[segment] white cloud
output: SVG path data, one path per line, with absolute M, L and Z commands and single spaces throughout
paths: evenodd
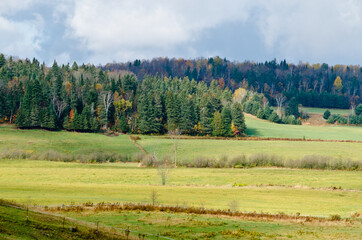
M 40 60 L 53 59 L 56 55 L 65 60 L 80 56 L 87 62 L 98 63 L 164 56 L 175 57 L 173 56 L 194 57 L 215 53 L 224 56 L 223 46 L 207 45 L 201 50 L 196 47 L 213 40 L 206 34 L 218 32 L 224 26 L 230 23 L 239 23 L 258 32 L 260 37 L 243 35 L 241 28 L 235 28 L 236 35 L 228 33 L 224 37 L 233 40 L 227 41 L 231 48 L 243 52 L 246 46 L 240 45 L 237 36 L 257 44 L 249 44 L 256 48 L 255 55 L 234 57 L 234 59 L 264 59 L 272 57 L 283 58 L 296 62 L 300 60 L 304 61 L 337 63 L 340 59 L 342 63 L 360 63 L 362 59 L 362 1 L 354 0 L 321 0 L 317 1 L 307 0 L 275 0 L 271 1 L 253 0 L 137 0 L 61 0 L 54 2 L 48 2 L 44 0 L 18 0 L 0 1 L 0 52 L 10 55 L 18 55 L 22 57 L 32 57 L 43 53 Z M 249 54 L 254 52 L 248 49 Z M 42 49 L 48 47 L 53 49 Z
M 35 53 L 41 49 L 42 34 L 38 27 L 41 25 L 42 19 L 40 16 L 36 16 L 35 21 L 12 21 L 4 18 L 0 16 L 0 33 L 1 37 L 0 44 L 0 52 L 4 53 L 8 55 L 18 56 L 24 58 L 28 58 L 37 57 L 37 53 Z
M 42 41 L 44 37 L 42 31 L 45 23 L 43 18 L 40 14 L 33 13 L 30 19 L 21 19 L 13 20 L 12 17 L 16 16 L 21 11 L 27 10 L 30 7 L 42 1 L 40 0 L 13 0 L 11 1 L 1 1 L 0 4 L 0 52 L 9 55 L 18 56 L 24 58 L 38 57 L 36 52 L 40 50 Z
M 290 59 L 295 61 L 300 60 L 310 60 L 322 62 L 332 58 L 336 59 L 343 59 L 344 62 L 346 58 L 354 59 L 358 58 L 357 54 L 362 55 L 362 45 L 360 44 L 362 39 L 362 1 L 354 1 L 322 0 L 320 1 L 270 1 L 260 6 L 261 11 L 257 17 L 257 25 L 268 49 L 278 57 Z
M 143 57 L 154 57 L 156 53 L 171 52 L 182 45 L 185 45 L 198 39 L 203 30 L 214 27 L 228 21 L 245 21 L 248 17 L 248 10 L 247 8 L 249 1 L 193 1 L 189 0 L 165 1 L 166 0 L 152 1 L 144 0 L 138 1 L 126 0 L 122 1 L 114 0 L 101 1 L 91 0 L 80 0 L 75 2 L 74 11 L 68 15 L 69 36 L 80 38 L 89 50 L 93 51 L 96 58 L 100 61 L 115 60 L 109 58 L 117 58 L 117 60 L 124 60 L 128 58 Z

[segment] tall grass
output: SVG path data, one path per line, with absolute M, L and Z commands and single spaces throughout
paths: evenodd
M 243 155 L 231 158 L 224 156 L 220 158 L 216 158 L 198 157 L 194 159 L 186 161 L 179 161 L 178 166 L 194 168 L 242 168 L 265 167 L 276 167 L 293 168 L 306 169 L 351 170 L 362 170 L 362 161 L 353 161 L 349 159 L 335 158 L 335 157 L 316 155 L 308 155 L 301 158 L 293 159 L 286 159 L 276 155 L 261 153 L 249 156 Z M 142 166 L 153 167 L 160 165 L 160 163 L 151 158 L 146 156 L 141 163 Z M 167 157 L 163 160 L 163 161 L 167 160 Z
M 132 155 L 126 155 L 112 152 L 106 153 L 103 152 L 87 154 L 72 154 L 60 153 L 53 150 L 49 150 L 43 153 L 37 153 L 21 150 L 3 150 L 0 154 L 0 159 L 21 159 L 44 160 L 52 161 L 71 162 L 93 163 L 114 162 L 139 162 L 145 157 L 140 153 Z

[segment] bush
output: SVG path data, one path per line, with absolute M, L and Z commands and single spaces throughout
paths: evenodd
M 359 104 L 355 109 L 355 113 L 357 116 L 362 115 L 362 104 Z
M 341 220 L 341 216 L 337 214 L 333 215 L 330 215 L 330 220 L 333 221 L 340 221 Z
M 330 116 L 331 114 L 331 113 L 328 109 L 324 112 L 323 117 L 323 118 L 327 120 Z

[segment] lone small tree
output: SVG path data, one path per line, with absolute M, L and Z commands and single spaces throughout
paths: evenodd
M 155 189 L 152 189 L 150 195 L 150 199 L 152 203 L 153 206 L 155 206 L 157 202 L 158 197 L 158 193 L 157 192 Z
M 238 200 L 234 199 L 232 200 L 228 203 L 229 208 L 231 212 L 235 212 L 237 211 L 239 207 L 239 203 Z
M 168 134 L 173 141 L 174 153 L 174 159 L 175 169 L 177 166 L 177 152 L 179 140 L 179 136 L 181 135 L 181 130 L 177 129 L 173 130 L 168 131 Z

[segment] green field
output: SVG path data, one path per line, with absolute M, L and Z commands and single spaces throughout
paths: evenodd
M 140 168 L 133 164 L 112 163 L 108 164 L 88 164 L 19 160 L 2 160 L 0 166 L 0 186 L 2 198 L 24 203 L 51 205 L 68 204 L 72 202 L 81 203 L 89 201 L 94 202 L 137 202 L 150 203 L 150 190 L 155 189 L 159 195 L 159 203 L 172 205 L 181 204 L 189 206 L 204 206 L 208 208 L 227 209 L 229 202 L 235 199 L 240 202 L 240 211 L 251 211 L 276 213 L 281 212 L 292 214 L 299 212 L 303 215 L 328 216 L 332 214 L 339 214 L 345 217 L 356 211 L 361 211 L 362 201 L 361 171 L 329 171 L 307 170 L 291 170 L 270 168 L 242 169 L 190 169 L 182 168 L 172 169 L 169 174 L 169 179 L 166 186 L 160 186 L 160 178 L 157 174 L 157 169 L 145 168 Z M 248 185 L 244 187 L 232 187 L 234 183 Z M 333 186 L 344 190 L 335 190 L 323 189 Z M 345 191 L 349 189 L 358 191 Z
M 332 114 L 338 114 L 342 115 L 347 116 L 351 114 L 351 110 L 349 109 L 335 109 L 323 108 L 305 107 L 300 107 L 299 110 L 301 110 L 307 113 L 316 114 L 321 114 L 321 115 L 328 109 L 331 113 Z M 276 107 L 270 107 L 274 110 L 276 110 L 278 108 Z
M 302 110 L 305 112 L 315 114 L 323 114 L 328 108 L 317 108 L 307 107 L 303 107 L 299 109 Z M 342 115 L 347 116 L 351 114 L 351 110 L 349 109 L 328 109 L 332 114 L 338 114 Z
M 262 220 L 247 220 L 234 217 L 227 217 L 219 216 L 187 214 L 178 214 L 158 212 L 127 211 L 117 212 L 96 212 L 88 211 L 81 213 L 68 213 L 67 216 L 82 220 L 93 222 L 102 222 L 109 226 L 120 228 L 129 228 L 140 232 L 144 232 L 166 236 L 176 239 L 360 239 L 361 233 L 361 224 L 357 222 L 350 224 L 342 222 L 315 223 L 293 222 L 289 223 L 284 221 L 267 222 Z
M 178 141 L 178 158 L 185 161 L 192 160 L 198 157 L 210 157 L 219 158 L 225 156 L 230 158 L 242 155 L 250 155 L 262 153 L 274 155 L 282 157 L 286 160 L 290 158 L 298 158 L 308 155 L 325 155 L 343 159 L 362 160 L 362 143 L 348 142 L 324 142 L 298 141 L 248 141 L 205 139 L 182 139 Z M 130 140 L 128 135 L 120 135 L 117 137 L 110 137 L 100 134 L 67 132 L 63 131 L 59 132 L 52 132 L 41 130 L 22 130 L 14 129 L 8 126 L 0 127 L 0 151 L 13 150 L 23 150 L 30 153 L 42 153 L 52 150 L 60 153 L 73 154 L 88 155 L 92 153 L 116 153 L 126 155 L 132 155 L 142 153 Z M 266 132 L 275 132 L 275 136 L 264 133 L 264 137 L 273 137 L 280 136 L 287 137 L 296 136 L 292 130 L 288 131 L 284 129 L 293 129 L 300 132 L 304 129 L 310 129 L 310 133 L 315 134 L 313 129 L 327 129 L 329 135 L 332 130 L 339 131 L 343 130 L 349 134 L 344 135 L 348 139 L 362 140 L 362 127 L 316 127 L 274 124 L 265 121 L 252 119 L 247 117 L 249 129 L 248 131 L 252 131 L 254 123 L 261 133 L 264 125 Z M 169 155 L 173 155 L 173 140 L 162 137 L 154 136 L 140 136 L 141 140 L 136 141 L 150 154 L 156 152 L 160 158 Z M 281 135 L 285 132 L 286 136 Z
M 312 139 L 335 140 L 353 140 L 362 141 L 362 127 L 352 126 L 316 126 L 294 125 L 277 124 L 264 120 L 256 119 L 249 116 L 245 116 L 247 128 L 246 133 L 249 136 L 263 137 L 282 138 L 299 138 Z
M 11 200 L 28 205 L 57 206 L 64 204 L 92 202 L 116 202 L 151 203 L 151 191 L 157 192 L 157 204 L 175 205 L 193 207 L 203 207 L 211 209 L 229 209 L 232 201 L 239 203 L 237 210 L 244 212 L 285 213 L 290 215 L 315 216 L 328 217 L 334 213 L 346 218 L 362 210 L 362 171 L 345 171 L 269 168 L 252 168 L 248 169 L 230 168 L 219 169 L 213 168 L 170 168 L 165 187 L 161 185 L 161 179 L 156 168 L 139 167 L 137 163 L 116 163 L 88 164 L 72 162 L 8 159 L 2 158 L 0 162 L 0 198 Z M 343 222 L 322 224 L 281 221 L 247 220 L 224 217 L 133 211 L 128 212 L 68 213 L 70 217 L 91 222 L 96 222 L 115 227 L 128 227 L 137 231 L 165 235 L 176 239 L 209 238 L 221 239 L 230 238 L 274 238 L 312 239 L 316 238 L 339 239 L 343 238 L 356 239 L 361 234 L 360 223 L 348 225 Z M 291 141 L 256 141 L 200 139 L 177 139 L 178 147 L 177 155 L 179 161 L 191 161 L 198 157 L 219 158 L 225 156 L 229 158 L 241 155 L 250 155 L 262 153 L 280 156 L 285 160 L 298 158 L 308 155 L 325 155 L 343 159 L 362 160 L 362 143 L 355 142 Z M 18 130 L 8 126 L 0 126 L 0 151 L 17 150 L 38 154 L 53 151 L 66 154 L 88 155 L 92 153 L 114 153 L 130 156 L 141 153 L 141 150 L 132 143 L 128 135 L 111 137 L 100 134 L 65 132 L 52 132 L 40 130 Z M 300 138 L 301 133 L 306 138 L 341 139 L 362 140 L 360 127 L 318 127 L 279 125 L 246 116 L 248 131 L 254 132 L 255 136 L 268 137 Z M 160 158 L 169 155 L 173 156 L 174 141 L 161 136 L 141 136 L 137 142 L 149 153 L 157 153 Z M 39 232 L 20 225 L 18 229 L 20 240 L 26 231 L 34 231 L 34 236 L 38 236 Z M 16 210 L 0 208 L 0 214 L 17 216 Z M 164 226 L 169 218 L 175 219 L 173 226 Z M 11 222 L 10 218 L 6 218 L 4 222 Z M 6 225 L 0 222 L 0 228 Z
M 87 239 L 127 239 L 121 234 L 110 233 L 108 229 L 102 228 L 102 232 L 97 235 L 93 232 L 98 228 L 93 224 L 88 225 L 75 220 L 71 220 L 41 212 L 31 210 L 27 212 L 26 209 L 21 209 L 23 208 L 9 206 L 7 202 L 0 200 L 0 239 L 16 240 L 39 239 L 43 240 L 72 239 L 76 240 Z M 74 231 L 75 227 L 77 231 Z
M 178 159 L 185 161 L 189 161 L 199 157 L 210 157 L 219 158 L 227 155 L 230 158 L 242 155 L 251 155 L 260 153 L 264 153 L 284 157 L 285 159 L 302 157 L 306 155 L 325 155 L 340 158 L 349 158 L 355 160 L 362 160 L 362 143 L 346 142 L 323 142 L 301 141 L 250 141 L 199 139 L 178 139 Z M 171 139 L 167 139 L 162 137 L 142 136 L 138 142 L 148 153 L 152 153 L 156 152 L 161 158 L 165 156 L 173 156 L 173 147 L 174 141 Z
M 23 130 L 15 129 L 9 126 L 4 126 L 0 125 L 0 151 L 7 150 L 24 150 L 30 153 L 43 153 L 52 150 L 61 153 L 87 155 L 93 153 L 99 153 L 112 152 L 127 155 L 132 155 L 136 153 L 140 153 L 140 151 L 129 139 L 129 135 L 120 135 L 116 137 L 109 137 L 101 134 L 69 132 L 64 131 L 54 132 L 42 130 Z

